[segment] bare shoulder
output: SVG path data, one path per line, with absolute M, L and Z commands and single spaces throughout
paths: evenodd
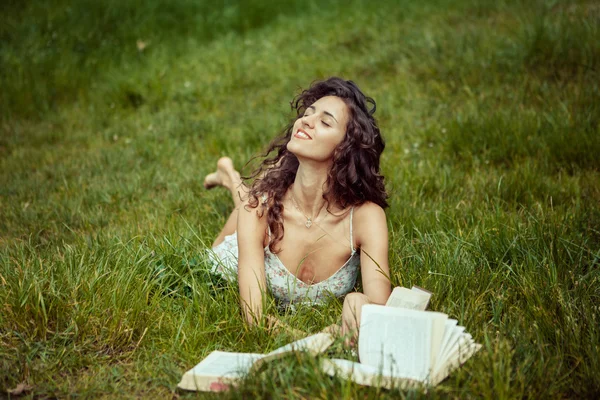
M 386 220 L 385 212 L 383 208 L 377 204 L 372 202 L 367 202 L 355 208 L 354 213 L 354 218 L 356 222 L 369 221 L 373 221 L 373 219 Z
M 384 209 L 376 203 L 370 202 L 366 202 L 360 206 L 356 207 L 354 211 L 353 229 L 356 237 L 357 245 L 363 244 L 371 239 L 378 240 L 383 236 L 387 236 L 387 226 L 386 215 Z

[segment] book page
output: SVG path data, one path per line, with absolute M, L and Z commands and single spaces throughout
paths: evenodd
M 318 333 L 307 337 L 288 344 L 277 349 L 265 355 L 267 357 L 285 353 L 289 353 L 295 351 L 308 351 L 315 354 L 323 352 L 332 344 L 334 340 L 333 336 L 327 333 Z
M 422 294 L 422 295 L 427 296 L 427 301 L 422 308 L 423 311 L 426 310 L 430 300 L 433 293 L 425 289 L 418 286 L 413 285 L 411 288 L 411 291 Z
M 321 364 L 321 369 L 330 376 L 336 375 L 344 379 L 348 379 L 358 384 L 365 385 L 371 385 L 374 378 L 381 375 L 381 370 L 375 367 L 343 359 L 324 359 Z
M 460 337 L 458 341 L 452 349 L 447 353 L 446 358 L 443 363 L 442 362 L 436 370 L 441 370 L 447 368 L 453 364 L 461 364 L 467 360 L 466 355 L 470 353 L 472 348 L 475 344 L 473 340 L 469 334 L 465 334 Z
M 481 349 L 482 345 L 475 342 L 471 335 L 465 332 L 465 343 L 464 347 L 459 347 L 459 363 L 462 364 L 468 360 L 474 353 Z
M 361 363 L 380 369 L 386 375 L 426 381 L 430 373 L 436 355 L 433 351 L 438 351 L 443 336 L 444 324 L 447 316 L 440 313 L 417 311 L 400 308 L 374 305 L 365 305 L 362 309 L 361 324 L 359 332 L 359 356 Z M 437 345 L 432 342 L 435 338 Z
M 414 285 L 411 287 L 411 291 L 414 291 L 423 293 L 427 294 L 431 297 L 432 294 L 433 293 L 421 287 Z
M 450 329 L 450 334 L 448 340 L 444 345 L 444 349 L 440 351 L 440 355 L 434 368 L 436 368 L 440 365 L 443 365 L 452 352 L 458 345 L 459 341 L 465 330 L 465 327 L 457 325 Z
M 231 352 L 213 351 L 210 355 L 197 365 L 191 370 L 194 375 L 229 376 L 240 377 L 249 371 L 253 363 L 264 356 L 260 354 L 250 353 L 237 353 Z
M 453 334 L 454 334 L 458 321 L 454 319 L 449 319 L 446 321 L 446 325 L 444 334 L 438 355 L 436 358 L 436 364 L 439 364 L 443 357 L 448 348 Z M 434 369 L 436 367 L 434 364 Z
M 183 390 L 217 391 L 224 390 L 228 385 L 233 383 L 242 376 L 247 373 L 255 362 L 264 356 L 260 354 L 246 353 L 237 353 L 217 351 L 213 352 L 193 368 L 185 373 L 177 386 Z
M 365 385 L 369 386 L 382 387 L 389 389 L 396 388 L 406 389 L 411 388 L 416 388 L 424 383 L 415 380 L 383 374 L 381 370 L 371 366 L 341 359 L 323 359 L 321 362 L 321 370 L 331 376 L 336 376 L 340 378 L 350 380 L 360 385 Z
M 431 296 L 432 295 L 420 290 L 411 290 L 404 287 L 395 287 L 392 292 L 386 303 L 386 306 L 392 307 L 412 309 L 417 310 L 424 311 L 428 304 Z
M 445 333 L 446 327 L 446 321 L 448 320 L 448 316 L 446 314 L 435 312 L 423 312 L 429 315 L 435 314 L 436 316 L 432 321 L 432 335 L 431 354 L 430 373 L 437 363 L 437 358 L 439 354 Z
M 481 348 L 480 344 L 475 343 L 470 334 L 465 333 L 459 340 L 456 346 L 447 354 L 447 358 L 433 371 L 432 378 L 432 384 L 435 385 L 442 381 L 455 369 L 464 363 Z
M 333 343 L 334 338 L 331 334 L 325 333 L 318 333 L 296 341 L 281 347 L 265 355 L 264 357 L 257 361 L 254 367 L 259 367 L 264 363 L 284 356 L 295 351 L 305 351 L 313 355 L 315 355 L 323 352 Z

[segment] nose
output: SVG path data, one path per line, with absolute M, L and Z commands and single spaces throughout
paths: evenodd
M 306 116 L 306 115 L 301 118 L 301 120 L 302 124 L 311 128 L 313 127 L 314 123 L 314 119 L 310 117 L 312 117 L 312 115 Z

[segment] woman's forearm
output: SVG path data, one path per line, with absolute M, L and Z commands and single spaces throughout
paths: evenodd
M 238 275 L 240 302 L 242 313 L 246 321 L 251 325 L 261 320 L 263 312 L 263 302 L 267 288 L 264 264 L 264 248 L 263 244 L 266 227 L 266 220 L 258 218 L 255 211 L 242 206 L 238 215 L 238 223 L 237 227 L 238 235 Z
M 263 296 L 265 288 L 254 279 L 254 282 L 241 274 L 240 273 L 239 280 L 240 304 L 243 316 L 246 322 L 251 325 L 261 321 L 263 314 Z

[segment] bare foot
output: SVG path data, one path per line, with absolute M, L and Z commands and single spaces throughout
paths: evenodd
M 235 178 L 239 179 L 239 173 L 235 169 L 232 160 L 228 157 L 223 157 L 218 160 L 217 165 L 217 170 L 214 172 L 206 176 L 204 182 L 204 187 L 207 189 L 211 189 L 218 186 L 223 186 L 231 190 L 232 182 Z

